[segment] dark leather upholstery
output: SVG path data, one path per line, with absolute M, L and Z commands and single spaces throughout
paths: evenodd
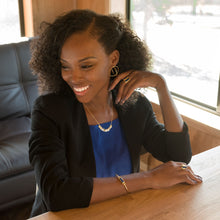
M 30 133 L 30 124 L 31 122 L 30 115 L 33 103 L 38 95 L 36 77 L 32 75 L 29 67 L 30 53 L 29 46 L 30 41 L 4 45 L 0 45 L 0 211 L 34 200 L 35 190 L 35 182 L 33 168 L 30 166 L 28 154 L 28 140 Z

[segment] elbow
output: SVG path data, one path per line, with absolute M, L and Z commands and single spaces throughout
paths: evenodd
M 184 155 L 183 160 L 182 158 L 182 162 L 185 162 L 187 165 L 191 160 L 192 156 L 192 152 L 187 153 L 189 154 Z
M 68 198 L 64 190 L 63 192 L 62 187 L 58 187 L 57 185 L 59 184 L 53 184 L 53 186 L 45 186 L 41 188 L 42 190 L 42 194 L 43 200 L 45 204 L 48 211 L 52 211 L 54 212 L 64 210 L 73 207 L 69 207 L 69 205 L 67 201 L 67 197 Z
M 58 193 L 49 192 L 44 196 L 44 200 L 48 211 L 54 211 L 52 212 L 60 211 L 66 209 L 63 205 L 64 204 L 60 204 L 60 199 Z
M 182 162 L 185 162 L 187 164 L 191 161 L 192 155 L 192 153 L 191 146 L 189 138 L 185 145 L 185 148 L 183 148 L 182 155 Z
M 82 182 L 78 187 L 74 186 L 74 185 L 73 181 L 69 180 L 58 184 L 54 184 L 44 188 L 44 191 L 42 191 L 42 196 L 43 194 L 45 205 L 46 203 L 47 210 L 54 211 L 58 211 L 75 208 L 81 208 L 89 206 L 91 197 L 92 190 L 92 186 L 90 182 L 91 181 L 84 181 L 85 183 L 85 187 L 82 186 Z
M 187 148 L 182 148 L 174 150 L 169 152 L 169 155 L 167 159 L 168 159 L 167 161 L 171 160 L 181 162 L 183 162 L 187 164 L 191 161 L 192 156 L 192 152 L 190 147 L 185 147 Z
M 65 202 L 66 201 L 61 202 L 59 198 L 60 197 L 54 196 L 52 197 L 47 199 L 46 203 L 47 209 L 53 212 L 55 212 L 69 209 L 78 208 L 84 208 L 89 206 L 89 202 L 88 204 L 73 203 Z
M 180 152 L 179 156 L 178 157 L 177 159 L 176 157 L 176 161 L 183 162 L 187 164 L 191 161 L 192 155 L 192 153 L 191 148 L 187 148 L 186 150 L 185 148 L 185 151 Z
M 50 203 L 48 207 L 47 205 L 48 210 L 49 210 L 53 212 L 61 211 L 65 209 L 61 209 L 61 208 L 56 206 L 55 204 L 51 203 L 51 205 Z
M 66 202 L 62 199 L 60 199 L 60 196 L 55 193 L 55 194 L 50 195 L 49 194 L 45 200 L 45 203 L 48 211 L 50 211 L 55 212 L 64 210 L 74 208 L 74 205 L 71 205 Z
M 190 150 L 187 155 L 185 159 L 185 162 L 188 164 L 191 160 L 192 156 L 192 152 L 190 147 Z

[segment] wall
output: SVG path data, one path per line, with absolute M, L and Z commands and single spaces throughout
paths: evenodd
M 192 119 L 184 116 L 185 115 L 182 115 L 183 119 L 187 124 L 188 125 L 191 142 L 192 150 L 193 154 L 197 154 L 204 151 L 214 147 L 218 145 L 220 145 L 220 134 L 219 130 L 216 129 L 208 126 Z M 163 123 L 162 116 L 161 112 L 160 107 L 158 104 L 152 103 L 152 107 L 153 107 L 155 113 L 158 120 L 159 121 Z
M 76 6 L 76 1 L 74 0 L 27 0 L 23 0 L 24 21 L 25 32 L 25 36 L 30 37 L 35 36 L 38 34 L 40 27 L 41 22 L 43 21 L 52 22 L 55 18 L 57 16 L 70 10 L 75 8 Z
M 125 5 L 126 1 L 122 0 L 118 1 L 119 0 L 23 0 L 24 22 L 25 32 L 25 36 L 30 37 L 38 35 L 40 29 L 40 25 L 42 21 L 53 22 L 56 17 L 68 11 L 75 9 L 89 9 L 101 14 L 108 14 L 112 12 L 119 12 L 125 15 Z
M 107 14 L 109 13 L 109 4 L 110 4 L 109 0 L 89 0 L 91 1 L 85 0 L 77 0 L 76 3 L 76 8 L 79 9 L 88 9 L 98 12 L 96 13 Z
M 192 151 L 193 155 L 197 154 L 204 151 L 217 146 L 220 145 L 220 134 L 219 130 L 208 126 L 192 119 L 184 116 L 182 115 L 183 119 L 187 124 L 189 129 L 189 133 L 191 142 Z M 151 169 L 156 166 L 162 163 L 160 162 L 154 158 L 148 153 L 141 156 L 141 170 L 144 170 Z M 162 123 L 163 123 L 161 110 L 159 105 L 154 103 L 151 103 L 156 116 L 158 121 Z

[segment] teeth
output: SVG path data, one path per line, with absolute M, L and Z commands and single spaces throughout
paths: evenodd
M 88 86 L 84 86 L 86 87 L 74 88 L 73 89 L 77 92 L 81 92 L 86 90 L 90 87 Z

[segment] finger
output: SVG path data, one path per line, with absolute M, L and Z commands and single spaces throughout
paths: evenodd
M 199 182 L 203 182 L 203 178 L 201 176 L 197 175 L 195 176 L 201 181 Z
M 129 80 L 131 81 L 125 85 L 124 88 L 121 98 L 121 104 L 125 104 L 124 103 L 132 94 L 137 87 L 137 84 L 135 79 L 131 80 L 133 81 Z
M 183 169 L 184 164 L 183 166 L 182 164 L 181 170 L 182 168 L 182 172 L 184 172 L 184 174 L 196 183 L 201 183 L 202 182 L 202 178 L 200 176 L 196 175 L 195 174 L 192 170 L 190 166 L 186 165 L 187 168 Z
M 111 84 L 109 88 L 109 91 L 113 90 L 119 82 L 125 78 L 125 77 L 129 75 L 129 73 L 127 72 L 123 73 L 122 73 L 115 78 Z
M 131 96 L 135 89 L 142 87 L 142 82 L 140 76 L 138 76 L 138 72 L 137 71 L 133 71 L 129 74 L 128 78 L 129 76 L 129 83 L 128 81 L 127 83 L 125 79 L 125 85 L 126 84 L 123 89 L 123 91 L 121 97 L 121 104 L 122 104 Z
M 188 165 L 184 162 L 177 162 L 179 167 L 184 170 L 185 169 L 189 168 L 188 167 Z
M 192 167 L 188 167 L 187 172 L 188 170 L 190 178 L 197 182 L 197 183 L 201 183 L 202 182 L 202 178 L 194 173 L 191 168 Z
M 187 167 L 186 171 L 187 169 L 190 173 L 192 175 L 198 179 L 202 180 L 202 177 L 198 175 L 197 176 L 189 165 L 187 165 Z
M 119 87 L 117 96 L 116 100 L 116 104 L 118 104 L 120 102 L 121 105 L 123 103 L 121 102 L 124 97 L 124 91 L 132 81 L 134 77 L 133 75 L 127 75 L 121 82 Z
M 120 86 L 118 90 L 117 96 L 115 101 L 116 103 L 117 104 L 121 102 L 121 99 L 123 91 L 125 84 L 126 83 L 121 82 Z
M 198 184 L 197 183 L 197 181 L 193 178 L 192 177 L 190 174 L 190 171 L 188 170 L 183 170 L 181 169 L 178 176 L 179 176 L 179 183 L 186 183 L 192 185 Z
M 125 88 L 128 86 L 132 79 L 133 78 L 129 77 L 129 81 L 123 80 L 121 81 L 120 86 L 118 90 L 118 92 L 116 100 L 116 104 L 118 104 L 120 102 L 121 105 L 122 103 L 121 102 L 123 97 L 124 99 L 124 96 L 123 96 Z
M 186 176 L 186 181 L 185 182 L 191 185 L 193 185 L 197 184 L 197 181 L 196 181 L 192 179 L 188 176 Z
M 127 71 L 118 75 L 113 81 L 110 86 L 109 89 L 109 91 L 113 90 L 118 83 L 126 77 L 133 71 L 130 70 L 128 71 Z

